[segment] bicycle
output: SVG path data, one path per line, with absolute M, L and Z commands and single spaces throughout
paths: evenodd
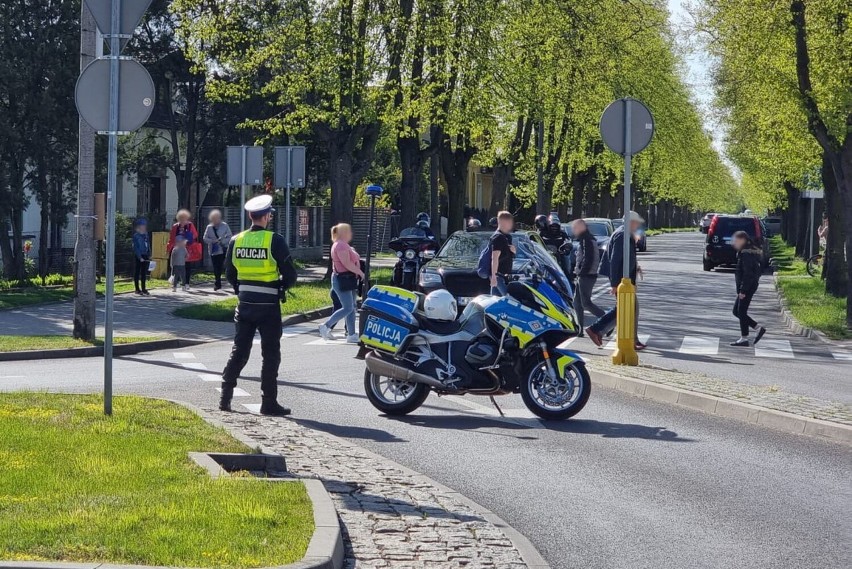
M 807 259 L 807 266 L 806 266 L 808 274 L 813 277 L 822 275 L 823 266 L 824 262 L 824 254 L 820 253 L 814 255 Z

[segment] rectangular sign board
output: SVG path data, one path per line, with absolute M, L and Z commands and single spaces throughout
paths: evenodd
M 306 152 L 304 146 L 285 146 L 283 147 L 275 147 L 274 152 L 274 184 L 276 188 L 305 188 L 306 166 Z
M 811 191 L 806 191 L 802 192 L 802 197 L 806 199 L 824 199 L 824 190 L 813 190 Z
M 253 185 L 263 185 L 263 147 L 257 146 L 230 146 L 227 147 L 226 176 L 226 183 L 230 186 Z M 243 163 L 244 150 L 245 148 L 245 165 Z

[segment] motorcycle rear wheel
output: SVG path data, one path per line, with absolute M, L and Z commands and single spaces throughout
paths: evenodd
M 375 408 L 388 415 L 405 415 L 411 413 L 422 405 L 428 396 L 430 390 L 426 384 L 398 380 L 371 373 L 369 370 L 365 370 L 364 383 L 365 391 L 368 399 Z
M 559 378 L 554 383 L 549 376 L 545 363 L 539 359 L 530 365 L 524 381 L 521 386 L 521 395 L 525 405 L 533 413 L 539 417 L 549 420 L 562 420 L 570 418 L 580 412 L 586 404 L 590 396 L 591 390 L 590 376 L 583 361 L 578 361 L 566 366 L 564 376 Z

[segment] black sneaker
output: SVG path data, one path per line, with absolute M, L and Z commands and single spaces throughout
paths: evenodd
M 137 295 L 143 295 L 144 293 L 140 290 L 136 290 L 135 293 Z
M 219 406 L 220 411 L 232 412 L 231 403 L 233 395 L 233 387 L 222 387 L 221 396 Z
M 143 290 L 142 293 L 142 295 L 146 296 L 150 296 L 150 292 L 147 290 Z
M 272 399 L 270 400 L 264 399 L 261 405 L 260 412 L 262 415 L 273 416 L 286 416 L 291 414 L 291 409 L 281 406 L 276 400 Z
M 757 331 L 757 332 L 753 345 L 756 345 L 766 333 L 766 329 L 764 327 L 760 327 Z
M 737 340 L 735 341 L 730 343 L 729 345 L 735 347 L 748 347 L 749 345 L 749 341 L 750 340 L 747 339 L 743 340 Z

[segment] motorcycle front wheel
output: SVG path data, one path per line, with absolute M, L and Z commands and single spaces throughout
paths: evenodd
M 364 387 L 368 399 L 374 407 L 388 415 L 405 415 L 412 412 L 421 406 L 430 393 L 427 384 L 399 380 L 371 373 L 369 370 L 365 370 Z
M 586 404 L 590 396 L 591 386 L 590 376 L 584 362 L 578 361 L 566 366 L 562 377 L 552 379 L 548 373 L 546 364 L 540 360 L 536 360 L 528 368 L 526 377 L 521 386 L 521 395 L 525 405 L 534 414 L 544 419 L 553 420 L 561 420 L 570 418 L 580 412 Z

